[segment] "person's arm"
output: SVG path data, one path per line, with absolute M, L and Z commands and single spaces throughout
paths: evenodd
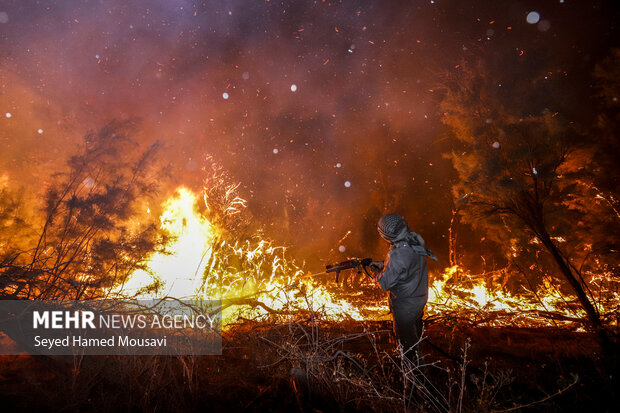
M 400 250 L 396 249 L 390 251 L 387 259 L 384 264 L 383 271 L 377 275 L 377 280 L 383 290 L 387 291 L 393 288 L 406 272 L 407 270 L 407 264 L 398 252 Z

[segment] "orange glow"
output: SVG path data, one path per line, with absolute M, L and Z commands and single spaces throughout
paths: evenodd
M 378 291 L 374 299 L 366 297 L 353 303 L 351 297 L 330 290 L 326 284 L 306 275 L 306 271 L 286 256 L 286 248 L 274 245 L 257 234 L 249 239 L 235 239 L 234 235 L 212 223 L 198 209 L 199 196 L 186 188 L 180 187 L 163 205 L 160 227 L 173 237 L 165 253 L 153 253 L 148 260 L 148 271 L 141 270 L 134 273 L 124 287 L 124 293 L 141 298 L 155 298 L 170 297 L 186 299 L 194 298 L 221 299 L 224 305 L 224 324 L 232 322 L 239 316 L 250 318 L 272 315 L 280 317 L 293 316 L 300 311 L 315 311 L 332 320 L 356 319 L 384 319 L 390 316 L 385 296 Z M 427 315 L 434 316 L 457 314 L 472 321 L 488 319 L 485 323 L 493 325 L 546 326 L 569 324 L 575 319 L 584 317 L 582 310 L 566 304 L 567 300 L 547 280 L 535 294 L 524 290 L 521 294 L 512 294 L 499 288 L 490 288 L 483 275 L 473 275 L 455 265 L 444 269 L 440 274 L 430 274 L 429 300 L 426 310 Z M 226 198 L 230 200 L 223 208 L 226 215 L 242 214 L 246 201 L 235 195 L 236 185 L 226 188 Z M 205 208 L 210 211 L 210 200 L 203 194 Z M 543 313 L 557 316 L 544 318 Z

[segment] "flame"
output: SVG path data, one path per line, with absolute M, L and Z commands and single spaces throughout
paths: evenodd
M 160 225 L 173 239 L 164 252 L 153 253 L 148 259 L 148 270 L 140 270 L 131 275 L 123 289 L 126 294 L 143 299 L 170 297 L 181 299 L 201 298 L 222 300 L 225 307 L 223 318 L 225 324 L 241 316 L 249 318 L 274 314 L 283 315 L 300 311 L 318 311 L 334 320 L 349 318 L 360 320 L 367 318 L 358 307 L 339 298 L 319 283 L 304 276 L 304 272 L 286 257 L 286 248 L 277 246 L 259 237 L 255 239 L 236 239 L 223 228 L 219 228 L 198 211 L 198 196 L 188 189 L 181 186 L 163 205 L 163 212 L 160 218 Z M 227 214 L 237 214 L 246 202 L 237 197 L 234 206 L 225 208 Z M 205 207 L 209 208 L 208 199 L 204 196 Z
M 166 296 L 184 299 L 195 297 L 200 289 L 200 275 L 204 273 L 206 264 L 209 260 L 212 250 L 211 246 L 218 236 L 217 229 L 198 213 L 196 208 L 197 198 L 195 194 L 187 188 L 181 187 L 163 204 L 163 212 L 160 218 L 160 227 L 168 233 L 174 241 L 168 247 L 166 252 L 154 253 L 148 260 L 148 270 L 139 270 L 131 276 L 124 289 L 131 295 L 139 295 L 143 297 L 155 298 L 155 296 L 146 292 L 151 286 L 155 286 L 159 296 Z
M 586 317 L 585 312 L 580 306 L 575 304 L 576 299 L 560 292 L 548 278 L 544 278 L 541 286 L 534 292 L 523 289 L 516 294 L 499 288 L 493 288 L 487 281 L 494 274 L 473 275 L 455 265 L 445 269 L 443 273 L 435 277 L 429 291 L 429 301 L 426 311 L 432 315 L 459 314 L 463 317 L 473 318 L 479 320 L 488 319 L 481 323 L 493 326 L 508 325 L 533 327 L 558 326 L 573 326 Z M 610 314 L 617 313 L 620 294 L 608 288 L 606 302 L 598 301 L 600 312 Z M 611 281 L 611 273 L 593 278 L 593 282 Z M 617 325 L 617 320 L 611 319 L 609 325 Z M 577 331 L 583 331 L 583 326 L 576 326 Z
M 390 316 L 384 295 L 374 286 L 377 293 L 370 297 L 361 293 L 351 296 L 305 275 L 304 270 L 286 256 L 286 248 L 274 245 L 259 234 L 242 238 L 206 218 L 214 203 L 205 194 L 201 197 L 181 186 L 163 205 L 160 225 L 173 239 L 164 252 L 153 253 L 148 259 L 148 269 L 135 272 L 124 286 L 124 292 L 138 298 L 147 299 L 169 297 L 184 299 L 197 298 L 222 300 L 224 307 L 223 319 L 225 325 L 239 318 L 280 317 L 293 316 L 304 311 L 318 311 L 325 317 L 333 320 L 356 319 L 384 319 Z M 488 325 L 549 326 L 568 325 L 584 317 L 583 311 L 574 305 L 547 280 L 535 293 L 525 290 L 515 294 L 490 285 L 487 281 L 493 274 L 472 275 L 456 265 L 430 276 L 429 302 L 426 308 L 427 315 L 437 317 L 455 316 Z M 221 209 L 225 216 L 240 215 L 247 202 L 235 195 L 236 186 L 225 187 L 225 201 Z M 616 290 L 608 301 L 617 307 L 620 296 Z M 206 214 L 198 211 L 200 197 L 204 202 Z M 598 284 L 605 282 L 605 277 L 598 277 Z

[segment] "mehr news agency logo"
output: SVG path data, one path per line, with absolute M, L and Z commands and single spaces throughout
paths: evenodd
M 50 310 L 39 311 L 35 310 L 33 314 L 33 329 L 77 329 L 81 330 L 102 328 L 115 330 L 130 329 L 178 329 L 182 330 L 191 329 L 215 329 L 216 317 L 208 314 L 191 315 L 181 314 L 170 315 L 122 314 L 101 314 L 97 317 L 94 311 L 72 311 Z M 36 348 L 42 346 L 48 349 L 56 347 L 81 347 L 106 346 L 110 347 L 119 346 L 140 347 L 157 346 L 167 346 L 167 335 L 160 338 L 133 338 L 127 335 L 117 335 L 106 338 L 88 338 L 80 335 L 68 336 L 61 338 L 47 338 L 37 335 L 34 339 Z
M 28 354 L 35 355 L 73 355 L 77 353 L 87 355 L 206 355 L 221 354 L 222 303 L 218 300 L 146 300 L 122 301 L 108 300 L 76 301 L 0 300 L 0 355 Z

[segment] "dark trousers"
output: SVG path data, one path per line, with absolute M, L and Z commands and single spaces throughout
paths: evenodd
M 391 312 L 392 310 L 394 331 L 397 338 L 408 356 L 412 356 L 416 350 L 409 350 L 418 343 L 422 335 L 423 324 L 422 319 L 424 307 L 426 303 L 426 299 L 414 298 L 407 298 L 405 299 L 395 299 L 390 302 Z

